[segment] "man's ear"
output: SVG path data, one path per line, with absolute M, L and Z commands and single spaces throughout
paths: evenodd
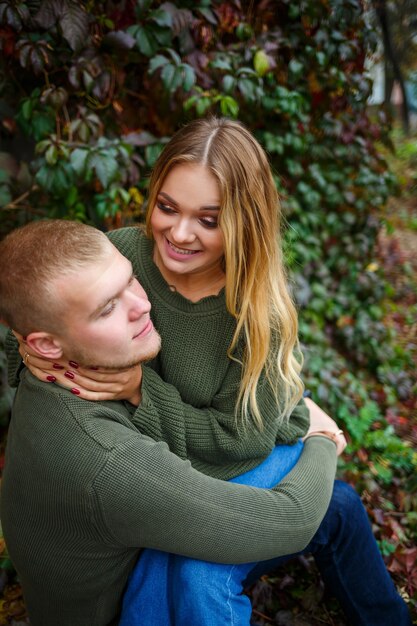
M 59 359 L 63 354 L 63 349 L 59 341 L 55 336 L 45 332 L 31 332 L 26 338 L 27 345 L 40 357 L 50 359 Z

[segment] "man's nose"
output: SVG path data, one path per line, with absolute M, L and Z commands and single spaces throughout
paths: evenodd
M 132 293 L 129 296 L 129 319 L 132 321 L 139 319 L 142 316 L 149 313 L 151 309 L 151 305 L 147 297 L 146 297 Z

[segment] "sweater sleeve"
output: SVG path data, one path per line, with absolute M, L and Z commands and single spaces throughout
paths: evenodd
M 122 446 L 118 446 L 96 479 L 94 489 L 99 506 L 101 519 L 112 539 L 123 545 L 146 547 L 182 554 L 189 557 L 226 563 L 252 562 L 298 552 L 306 547 L 315 533 L 327 509 L 331 497 L 336 464 L 336 448 L 332 441 L 317 436 L 306 441 L 302 455 L 296 466 L 273 490 L 259 489 L 216 480 L 195 471 L 187 461 L 182 461 L 168 451 L 165 444 L 142 440 L 140 444 L 139 435 Z
M 240 426 L 234 412 L 236 381 L 225 381 L 221 391 L 215 396 L 211 408 L 196 408 L 184 402 L 174 386 L 163 381 L 158 374 L 144 365 L 142 383 L 142 401 L 132 417 L 134 423 L 140 431 L 157 441 L 165 441 L 172 452 L 184 459 L 189 458 L 196 469 L 211 476 L 224 479 L 230 478 L 257 466 L 270 452 L 276 443 L 293 443 L 307 431 L 309 420 L 309 412 L 303 400 L 296 408 L 288 423 L 280 424 L 276 417 L 276 405 L 272 395 L 263 390 L 259 402 L 262 415 L 266 415 L 263 429 L 259 430 L 251 419 L 245 427 Z M 237 376 L 234 367 L 232 377 Z
M 7 358 L 8 366 L 8 382 L 11 387 L 17 387 L 19 380 L 19 374 L 23 366 L 23 363 L 19 351 L 19 345 L 17 340 L 10 329 L 9 329 L 6 335 L 5 344 L 5 350 Z

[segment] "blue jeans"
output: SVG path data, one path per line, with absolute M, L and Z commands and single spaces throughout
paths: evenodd
M 290 555 L 257 563 L 230 565 L 210 563 L 150 550 L 144 550 L 131 576 L 125 595 L 120 626 L 249 626 L 252 611 L 249 598 L 243 594 L 244 588 L 266 573 L 275 569 L 296 555 Z M 326 583 L 339 600 L 352 624 L 359 626 L 410 626 L 411 622 L 406 606 L 398 594 L 389 576 L 375 542 L 364 507 L 354 490 L 344 483 L 336 481 L 331 503 L 324 519 L 312 541 L 302 553 L 312 553 Z M 232 481 L 267 488 L 276 485 L 298 460 L 302 447 L 301 443 L 296 446 L 278 446 L 263 464 Z

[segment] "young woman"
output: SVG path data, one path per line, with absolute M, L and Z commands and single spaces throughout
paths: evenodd
M 166 440 L 173 452 L 189 459 L 196 468 L 220 479 L 234 479 L 264 487 L 272 487 L 291 469 L 302 451 L 302 437 L 317 435 L 332 439 L 342 451 L 345 439 L 333 421 L 314 407 L 312 425 L 302 395 L 296 313 L 288 290 L 280 239 L 280 206 L 268 159 L 260 145 L 242 124 L 225 119 L 196 120 L 180 130 L 166 146 L 155 167 L 150 183 L 146 235 L 138 228 L 121 229 L 108 236 L 128 259 L 152 302 L 153 320 L 162 338 L 162 351 L 149 367 L 143 368 L 141 407 L 132 418 L 142 432 L 154 438 Z M 243 584 L 272 564 L 249 564 L 242 566 L 218 566 L 145 550 L 130 581 L 120 625 L 185 624 L 250 624 L 250 602 L 242 593 Z M 324 577 L 336 593 L 354 624 L 410 624 L 406 608 L 395 590 L 376 547 L 361 502 L 347 486 L 336 482 L 332 501 L 319 531 L 306 549 L 314 554 Z M 59 382 L 75 388 L 87 399 L 128 399 L 138 378 L 134 370 L 119 377 L 72 367 L 62 374 L 57 362 L 54 374 Z M 162 422 L 150 399 L 162 387 L 154 385 L 155 371 L 164 382 L 163 397 L 172 409 L 172 422 Z M 369 571 L 366 587 L 358 584 L 366 560 Z M 32 372 L 43 378 L 46 373 L 32 366 L 43 365 L 30 356 Z

